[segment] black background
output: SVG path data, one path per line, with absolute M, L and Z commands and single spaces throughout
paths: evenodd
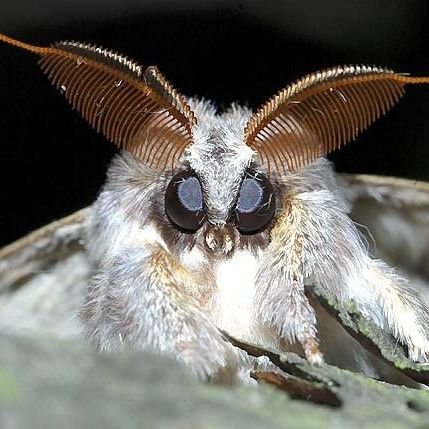
M 0 0 L 0 32 L 36 45 L 47 45 L 58 40 L 75 40 L 91 42 L 119 51 L 145 65 L 156 65 L 182 93 L 213 99 L 222 108 L 235 101 L 256 107 L 292 80 L 312 71 L 332 65 L 347 63 L 376 64 L 419 75 L 429 74 L 429 33 L 425 1 L 278 1 L 192 1 L 96 0 L 92 1 L 24 0 L 11 2 Z M 46 223 L 70 213 L 92 202 L 103 182 L 107 165 L 115 149 L 92 131 L 69 107 L 38 69 L 35 56 L 0 44 L 0 181 L 1 185 L 0 244 L 5 244 Z M 399 105 L 354 142 L 331 157 L 339 171 L 356 172 L 401 176 L 419 180 L 429 180 L 429 89 L 412 87 Z

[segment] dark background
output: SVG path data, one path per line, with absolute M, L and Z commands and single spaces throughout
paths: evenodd
M 429 32 L 425 1 L 333 1 L 203 1 L 85 0 L 66 1 L 52 0 L 24 0 L 11 2 L 0 0 L 0 32 L 36 45 L 47 45 L 58 40 L 75 40 L 92 42 L 119 51 L 146 65 L 156 65 L 181 92 L 187 95 L 199 95 L 215 100 L 220 109 L 235 100 L 255 108 L 283 86 L 306 73 L 328 66 L 345 63 L 376 64 L 419 75 L 429 73 Z M 40 226 L 91 203 L 103 182 L 107 165 L 115 149 L 92 131 L 69 107 L 38 69 L 35 56 L 0 44 L 0 181 L 1 185 L 0 244 L 5 244 Z M 400 104 L 357 140 L 333 156 L 337 170 L 408 177 L 417 180 L 429 180 L 429 89 L 412 87 Z

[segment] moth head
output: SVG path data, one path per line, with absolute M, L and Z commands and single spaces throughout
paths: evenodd
M 205 243 L 211 250 L 225 254 L 234 248 L 242 235 L 253 235 L 265 230 L 273 218 L 275 211 L 275 200 L 274 189 L 266 175 L 254 165 L 255 152 L 244 143 L 244 125 L 250 114 L 249 110 L 237 108 L 218 116 L 208 104 L 199 103 L 195 108 L 198 117 L 202 118 L 194 130 L 194 142 L 186 151 L 183 168 L 171 180 L 167 187 L 165 199 L 165 208 L 170 220 L 185 232 L 198 233 L 203 236 Z
M 429 79 L 406 76 L 376 67 L 362 66 L 341 66 L 308 75 L 281 90 L 251 115 L 247 110 L 233 109 L 229 114 L 218 116 L 207 107 L 199 112 L 199 124 L 189 102 L 173 88 L 156 67 L 144 67 L 117 53 L 91 45 L 77 42 L 59 42 L 50 47 L 35 47 L 0 34 L 0 40 L 38 54 L 40 67 L 76 110 L 99 132 L 145 165 L 160 172 L 174 172 L 165 192 L 165 211 L 172 224 L 183 233 L 195 233 L 204 227 L 206 240 L 212 250 L 220 247 L 224 253 L 231 248 L 230 242 L 242 236 L 256 234 L 267 229 L 275 217 L 276 205 L 281 207 L 272 182 L 286 182 L 291 172 L 296 172 L 350 141 L 395 104 L 403 96 L 405 84 L 428 83 Z
M 207 179 L 207 172 L 199 176 L 194 170 L 185 169 L 172 177 L 166 189 L 165 196 L 165 211 L 171 223 L 185 234 L 197 234 L 201 232 L 206 244 L 212 251 L 227 254 L 233 249 L 240 240 L 240 236 L 250 236 L 264 232 L 273 220 L 276 209 L 276 198 L 274 189 L 268 177 L 263 174 L 251 169 L 246 169 L 241 176 L 232 173 L 231 181 L 223 182 L 224 189 L 230 189 L 229 193 L 211 193 L 220 186 L 201 181 L 200 177 Z M 232 184 L 232 188 L 226 187 Z

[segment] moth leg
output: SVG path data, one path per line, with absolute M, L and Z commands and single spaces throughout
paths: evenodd
M 317 336 L 317 326 L 316 315 L 304 292 L 304 267 L 306 231 L 301 221 L 300 207 L 295 205 L 291 199 L 284 209 L 271 233 L 271 241 L 261 261 L 261 269 L 257 275 L 256 282 L 257 289 L 255 302 L 256 306 L 256 318 L 263 324 L 274 328 L 281 337 L 292 343 L 297 341 L 302 345 L 306 358 L 312 363 L 318 365 L 323 364 L 323 356 L 319 349 L 319 342 Z
M 399 341 L 408 346 L 410 358 L 416 360 L 429 358 L 429 310 L 417 292 L 410 288 L 409 281 L 383 262 L 372 259 L 368 254 L 354 224 L 348 215 L 348 206 L 338 195 L 326 190 L 299 193 L 286 204 L 294 207 L 292 219 L 284 218 L 284 222 L 298 222 L 302 231 L 305 231 L 305 239 L 302 243 L 302 257 L 303 271 L 310 284 L 316 284 L 341 303 L 346 303 L 351 299 L 355 302 L 360 312 L 390 333 Z
M 177 358 L 186 364 L 199 378 L 217 380 L 226 367 L 233 367 L 232 347 L 223 340 L 218 330 L 199 306 L 194 296 L 196 286 L 189 272 L 159 243 L 144 243 L 144 245 L 126 247 L 115 255 L 104 259 L 97 274 L 91 280 L 85 302 L 80 314 L 87 338 L 100 350 L 111 350 L 128 348 L 146 350 L 150 350 Z
M 402 343 L 407 346 L 410 359 L 417 361 L 429 361 L 429 310 L 416 290 L 410 288 L 409 281 L 382 261 L 368 258 L 358 278 L 351 278 L 349 282 L 348 295 L 356 302 L 363 312 L 383 328 L 387 330 Z

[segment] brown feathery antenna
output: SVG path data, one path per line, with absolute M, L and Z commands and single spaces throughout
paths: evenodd
M 399 100 L 404 93 L 406 84 L 414 84 L 429 83 L 429 77 L 412 77 L 381 68 L 361 65 L 363 66 L 340 66 L 310 74 L 283 89 L 262 106 L 249 120 L 245 128 L 245 141 L 258 155 L 269 171 L 273 170 L 284 175 L 289 171 L 295 171 L 349 142 L 387 111 Z
M 125 149 L 147 165 L 160 171 L 174 166 L 184 151 L 192 142 L 192 128 L 196 123 L 196 119 L 185 98 L 176 91 L 161 74 L 156 67 L 143 67 L 123 56 L 111 51 L 91 45 L 77 42 L 59 42 L 49 47 L 39 47 L 24 43 L 4 35 L 0 33 L 0 41 L 40 55 L 39 65 L 50 80 L 65 96 L 72 106 L 98 131 L 121 148 Z

